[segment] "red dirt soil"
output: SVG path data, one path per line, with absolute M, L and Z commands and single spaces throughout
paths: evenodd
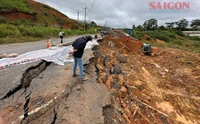
M 18 19 L 24 19 L 29 20 L 36 21 L 36 18 L 33 16 L 29 14 L 17 12 L 11 12 L 9 13 L 1 13 L 0 15 L 1 15 L 5 18 L 11 21 L 14 21 Z
M 100 73 L 98 79 L 99 83 L 104 84 L 109 90 L 115 94 L 115 105 L 123 112 L 122 116 L 126 121 L 127 123 L 142 124 L 151 124 L 152 121 L 155 124 L 200 124 L 200 89 L 200 54 L 190 53 L 182 50 L 167 48 L 159 48 L 159 55 L 155 56 L 156 57 L 142 55 L 140 54 L 141 44 L 142 42 L 124 35 L 124 36 L 119 32 L 115 32 L 110 35 L 104 38 L 100 48 L 102 55 L 98 58 L 97 65 L 100 69 Z M 111 69 L 115 64 L 120 64 L 123 74 L 111 74 L 106 71 Z M 122 56 L 126 58 L 128 62 L 126 63 L 119 63 L 118 56 Z M 103 65 L 104 59 L 107 55 L 111 58 L 107 66 Z M 109 46 L 109 42 L 115 43 L 116 48 Z M 114 85 L 120 85 L 120 90 L 116 89 L 112 87 Z

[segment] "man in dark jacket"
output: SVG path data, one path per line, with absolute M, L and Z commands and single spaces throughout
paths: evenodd
M 84 51 L 86 45 L 88 41 L 92 41 L 92 37 L 90 35 L 86 35 L 88 36 L 78 38 L 73 42 L 72 47 L 73 45 L 73 50 L 69 53 L 73 55 L 74 59 L 73 73 L 73 77 L 77 76 L 76 71 L 77 63 L 79 67 L 79 79 L 83 81 L 87 80 L 87 78 L 88 77 L 84 76 L 83 71 L 83 67 L 82 58 Z

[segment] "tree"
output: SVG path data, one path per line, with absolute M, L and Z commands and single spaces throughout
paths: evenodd
M 137 28 L 136 27 L 133 23 L 132 28 L 133 29 Z
M 153 30 L 157 29 L 158 25 L 157 24 L 157 20 L 153 18 L 149 20 L 146 20 L 143 25 L 146 30 Z
M 200 26 L 200 19 L 194 19 L 196 20 L 192 20 L 190 26 L 190 27 L 194 28 L 198 28 L 196 27 Z
M 186 30 L 187 25 L 188 27 L 189 22 L 185 19 L 184 18 L 182 19 L 177 22 L 174 23 L 176 24 L 178 29 L 184 31 L 182 30 Z
M 93 20 L 91 23 L 91 27 L 92 26 L 96 27 L 97 25 Z
M 163 30 L 165 30 L 165 27 L 162 25 L 158 27 L 158 29 Z
M 175 22 L 168 22 L 164 24 L 168 25 L 165 27 L 170 28 L 174 28 Z
M 143 26 L 147 31 L 148 29 L 148 24 L 149 20 L 146 20 L 143 25 Z
M 135 28 L 140 31 L 144 31 L 144 28 L 140 25 L 139 25 Z

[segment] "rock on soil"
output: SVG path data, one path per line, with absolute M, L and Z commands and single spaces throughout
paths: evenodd
M 98 82 L 105 85 L 111 93 L 113 98 L 112 102 L 114 107 L 114 111 L 115 120 L 121 120 L 120 123 L 137 124 L 181 124 L 200 124 L 200 110 L 199 112 L 200 104 L 200 72 L 199 67 L 200 59 L 200 55 L 177 49 L 167 48 L 158 48 L 161 54 L 154 57 L 142 55 L 140 53 L 142 42 L 128 36 L 126 36 L 120 31 L 114 31 L 103 39 L 99 46 L 98 53 L 95 64 L 98 70 Z M 125 56 L 128 61 L 124 64 L 119 56 Z M 109 56 L 109 59 L 105 59 L 105 56 Z M 112 46 L 109 44 L 114 43 Z

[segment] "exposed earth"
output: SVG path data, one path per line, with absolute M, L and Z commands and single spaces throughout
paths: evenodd
M 125 35 L 119 32 L 114 32 L 103 40 L 99 48 L 99 53 L 97 57 L 97 65 L 99 74 L 98 81 L 103 84 L 109 89 L 109 91 L 115 94 L 114 105 L 121 112 L 116 115 L 121 116 L 129 123 L 140 124 L 152 123 L 157 124 L 199 124 L 200 122 L 200 85 L 200 55 L 198 54 L 190 53 L 182 50 L 167 48 L 158 48 L 157 56 L 147 56 L 140 54 L 141 42 Z M 112 73 L 112 70 L 117 70 Z
M 33 11 L 32 13 L 20 11 L 13 9 L 0 9 L 0 16 L 1 16 L 7 20 L 8 22 L 12 22 L 16 23 L 17 21 L 22 23 L 26 23 L 29 25 L 38 25 L 42 26 L 47 25 L 53 27 L 59 27 L 66 28 L 66 29 L 74 27 L 74 26 L 79 29 L 83 27 L 74 20 L 69 18 L 65 15 L 57 10 L 47 5 L 45 5 L 41 3 L 34 0 L 28 0 L 23 3 L 29 8 L 29 9 Z
M 113 31 L 110 35 L 106 36 L 101 40 L 99 40 L 99 46 L 93 47 L 92 51 L 86 51 L 85 55 L 91 60 L 85 65 L 85 72 L 89 78 L 89 81 L 81 82 L 71 76 L 71 68 L 72 64 L 67 64 L 63 67 L 58 66 L 51 64 L 46 69 L 33 79 L 29 88 L 23 94 L 23 90 L 19 91 L 18 93 L 0 101 L 0 114 L 3 117 L 5 124 L 17 123 L 30 124 L 45 124 L 49 123 L 54 124 L 135 124 L 200 124 L 200 69 L 200 55 L 195 53 L 190 53 L 182 50 L 169 48 L 158 48 L 158 53 L 154 56 L 142 55 L 140 51 L 142 43 L 134 38 L 127 36 L 121 31 Z M 26 112 L 26 111 L 28 111 L 28 117 Z

